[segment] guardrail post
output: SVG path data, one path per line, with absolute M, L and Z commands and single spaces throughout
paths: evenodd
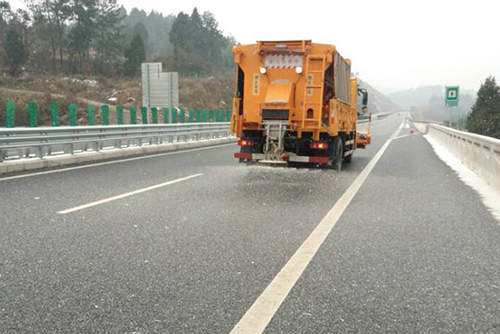
M 180 119 L 180 123 L 185 123 L 185 112 L 184 108 L 181 108 L 179 117 Z
M 172 124 L 176 124 L 177 122 L 177 112 L 176 108 L 172 108 L 171 111 L 171 122 Z
M 28 108 L 29 126 L 32 127 L 36 127 L 38 126 L 37 117 L 37 106 L 35 102 L 28 102 Z
M 169 112 L 170 112 L 169 108 L 165 107 L 162 108 L 163 118 L 163 122 L 164 124 L 168 124 L 169 122 Z
M 5 107 L 6 109 L 6 126 L 7 128 L 11 128 L 15 127 L 15 102 L 13 101 L 6 101 Z
M 94 105 L 88 105 L 88 125 L 95 125 L 95 109 Z
M 147 111 L 148 113 L 147 107 L 142 107 L 140 108 L 142 120 L 142 124 L 148 124 L 148 116 Z
M 116 107 L 117 117 L 117 123 L 118 125 L 122 125 L 124 124 L 123 119 L 123 106 L 118 106 Z
M 59 111 L 59 106 L 57 103 L 53 102 L 52 102 L 50 107 L 51 109 L 51 125 L 55 127 L 59 127 L 60 126 Z
M 130 124 L 137 124 L 137 118 L 136 107 L 132 106 L 129 107 L 130 115 Z
M 152 124 L 158 124 L 158 111 L 156 107 L 152 107 L 151 109 L 152 117 Z
M 70 104 L 68 105 L 69 119 L 69 125 L 72 126 L 76 126 L 77 124 L 76 106 L 75 104 Z
M 107 105 L 102 105 L 101 107 L 102 121 L 102 125 L 109 125 L 109 106 Z

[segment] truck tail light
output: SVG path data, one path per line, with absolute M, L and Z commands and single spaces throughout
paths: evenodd
M 328 149 L 328 144 L 324 142 L 311 142 L 310 147 L 311 149 L 324 150 Z
M 242 139 L 240 140 L 239 140 L 237 144 L 242 147 L 249 146 L 253 146 L 255 145 L 254 141 L 250 140 Z

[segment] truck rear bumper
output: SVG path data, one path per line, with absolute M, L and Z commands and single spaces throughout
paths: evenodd
M 301 156 L 293 155 L 289 156 L 284 154 L 282 157 L 282 161 L 287 162 L 309 163 L 312 164 L 328 164 L 330 158 L 326 157 L 306 156 Z M 248 161 L 253 161 L 257 162 L 260 160 L 264 160 L 265 158 L 264 154 L 258 153 L 246 153 L 238 152 L 234 154 L 234 158 L 241 159 Z

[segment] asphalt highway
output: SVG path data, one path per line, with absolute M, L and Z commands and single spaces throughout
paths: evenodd
M 230 333 L 266 289 L 319 224 L 381 149 L 386 149 L 337 222 L 288 293 L 265 326 L 264 333 L 500 333 L 500 227 L 482 203 L 478 195 L 438 158 L 422 135 L 410 131 L 403 113 L 372 122 L 373 143 L 366 150 L 356 150 L 353 159 L 341 172 L 311 168 L 289 168 L 240 165 L 231 155 L 238 150 L 236 144 L 171 153 L 43 174 L 0 180 L 0 333 Z M 257 327 L 249 326 L 246 333 L 258 333 Z

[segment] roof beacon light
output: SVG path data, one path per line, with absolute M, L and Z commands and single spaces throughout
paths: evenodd
M 260 69 L 260 73 L 262 74 L 266 74 L 267 71 L 265 67 L 261 67 Z
M 297 74 L 301 74 L 303 70 L 301 66 L 297 66 L 295 69 L 295 70 Z

